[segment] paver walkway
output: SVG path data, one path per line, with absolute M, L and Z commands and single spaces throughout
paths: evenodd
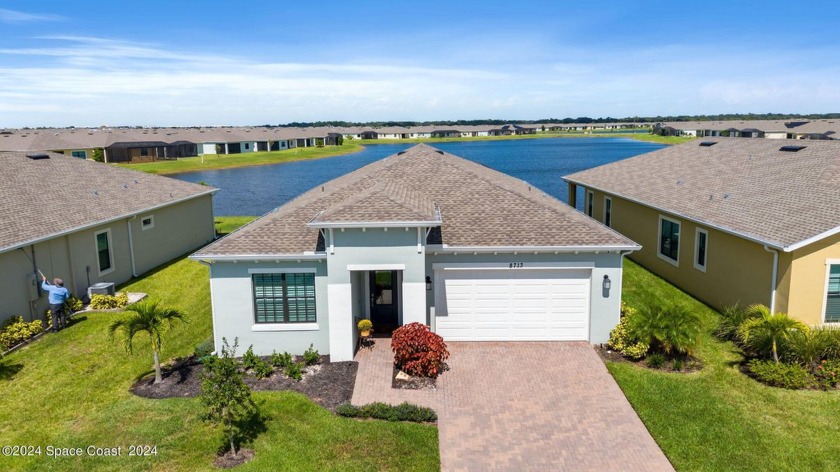
M 630 405 L 594 350 L 588 343 L 564 342 L 448 342 L 450 354 L 450 369 L 438 379 L 436 390 L 411 391 L 391 389 L 392 356 L 388 339 L 378 339 L 373 349 L 360 350 L 356 357 L 359 365 L 352 402 L 358 405 L 378 401 L 396 404 L 405 401 L 434 408 L 438 415 L 441 466 L 443 471 L 602 470 L 643 471 L 673 471 L 672 467 Z

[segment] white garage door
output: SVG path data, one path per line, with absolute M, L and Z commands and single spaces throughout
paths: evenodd
M 438 272 L 436 299 L 436 331 L 446 340 L 459 341 L 478 340 L 588 340 L 589 330 L 589 313 L 590 271 L 565 269 L 536 270 L 520 269 L 508 270 L 487 269 L 483 270 L 445 270 Z

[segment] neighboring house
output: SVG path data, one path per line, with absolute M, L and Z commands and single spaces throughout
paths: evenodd
M 237 338 L 242 346 L 252 345 L 257 354 L 270 354 L 273 350 L 300 353 L 311 344 L 322 353 L 329 353 L 333 361 L 351 360 L 357 343 L 356 321 L 368 317 L 381 332 L 412 322 L 424 323 L 448 340 L 584 340 L 603 344 L 619 319 L 623 255 L 640 247 L 634 242 L 524 182 L 469 161 L 421 144 L 314 188 L 259 219 L 190 256 L 209 265 L 215 342 Z
M 217 189 L 53 153 L 0 152 L 0 164 L 8 177 L 0 185 L 0 275 L 0 323 L 11 316 L 21 315 L 26 319 L 40 318 L 48 307 L 46 294 L 40 289 L 39 269 L 49 278 L 60 277 L 73 295 L 84 298 L 88 287 L 97 282 L 121 283 L 213 240 L 214 234 L 212 195 Z
M 762 303 L 812 325 L 840 321 L 840 143 L 831 141 L 812 141 L 764 139 L 704 138 L 563 177 L 570 185 L 570 204 L 574 206 L 577 187 L 584 188 L 584 211 L 644 246 L 630 257 L 662 277 L 716 308 L 739 304 Z

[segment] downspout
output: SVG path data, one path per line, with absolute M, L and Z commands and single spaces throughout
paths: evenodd
M 135 259 L 132 230 L 131 222 L 137 218 L 136 213 L 133 217 L 127 220 L 127 224 L 129 244 L 130 260 L 131 261 L 132 277 L 138 277 L 136 270 Z
M 771 292 L 770 313 L 775 315 L 776 297 L 777 280 L 778 264 L 778 251 L 771 249 L 766 245 L 764 245 L 764 250 L 773 254 L 773 262 L 771 286 Z

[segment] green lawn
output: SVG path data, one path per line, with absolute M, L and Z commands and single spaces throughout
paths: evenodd
M 137 343 L 134 356 L 126 353 L 107 337 L 107 326 L 120 314 L 95 313 L 82 315 L 65 331 L 44 337 L 0 360 L 0 445 L 41 445 L 42 456 L 25 458 L 0 456 L 0 470 L 212 470 L 212 459 L 223 441 L 217 432 L 199 420 L 200 406 L 196 399 L 147 400 L 127 392 L 137 377 L 152 371 L 148 341 Z M 249 446 L 257 452 L 254 461 L 236 470 L 438 470 L 439 464 L 437 429 L 433 426 L 375 421 L 358 421 L 337 417 L 297 393 L 259 392 L 254 395 L 268 419 L 266 430 Z M 212 335 L 207 267 L 182 258 L 120 289 L 145 292 L 187 312 L 187 324 L 177 326 L 164 340 L 164 359 L 191 354 L 195 345 Z M 46 446 L 62 447 L 123 447 L 123 457 L 48 458 Z M 127 447 L 140 444 L 157 445 L 157 457 L 127 457 Z
M 752 471 L 767 470 L 813 471 L 840 470 L 840 392 L 804 391 L 790 391 L 764 386 L 739 372 L 737 365 L 743 358 L 731 342 L 722 342 L 707 334 L 698 354 L 706 366 L 701 372 L 690 374 L 676 374 L 655 372 L 624 363 L 609 363 L 608 368 L 660 446 L 679 471 Z M 715 312 L 634 263 L 627 260 L 624 272 L 624 300 L 632 306 L 664 300 L 684 300 L 712 321 L 718 316 Z
M 219 236 L 223 236 L 244 225 L 258 218 L 257 216 L 229 216 L 225 217 L 217 217 L 215 221 L 215 226 L 216 232 Z
M 334 146 L 298 148 L 279 151 L 218 155 L 206 155 L 202 157 L 181 158 L 176 160 L 159 161 L 147 163 L 129 164 L 115 164 L 119 166 L 154 174 L 168 174 L 195 171 L 209 170 L 271 164 L 328 157 L 361 151 L 363 147 L 358 144 L 346 142 L 343 146 Z

